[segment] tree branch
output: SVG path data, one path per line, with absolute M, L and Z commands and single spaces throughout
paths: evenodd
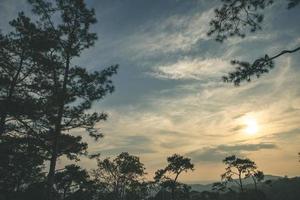
M 277 58 L 283 55 L 288 53 L 292 53 L 296 52 L 300 50 L 300 46 L 292 50 L 284 50 L 278 54 L 274 56 L 269 58 L 269 60 L 272 60 Z
M 274 64 L 273 60 L 283 55 L 288 54 L 294 53 L 298 51 L 300 51 L 300 46 L 296 48 L 291 50 L 284 50 L 277 54 L 271 57 L 267 55 L 264 57 L 256 59 L 251 65 L 249 62 L 234 60 L 230 62 L 234 65 L 238 65 L 238 67 L 236 67 L 235 71 L 229 72 L 228 75 L 223 77 L 223 81 L 226 82 L 233 82 L 235 86 L 239 86 L 241 81 L 246 81 L 250 82 L 252 76 L 256 76 L 258 79 L 263 73 L 268 73 L 270 69 L 274 68 Z

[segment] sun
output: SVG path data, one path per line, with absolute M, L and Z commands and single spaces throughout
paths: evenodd
M 249 135 L 255 135 L 258 131 L 258 125 L 256 119 L 252 118 L 246 118 L 244 124 L 245 122 L 245 132 Z

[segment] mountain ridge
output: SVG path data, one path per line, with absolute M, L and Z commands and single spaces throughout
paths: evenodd
M 193 184 L 188 184 L 190 187 L 191 185 L 192 191 L 202 192 L 205 191 L 212 191 L 212 187 L 213 183 L 204 184 L 202 183 L 195 183 Z M 276 180 L 284 178 L 283 176 L 269 175 L 265 175 L 265 177 L 263 181 L 263 182 L 269 180 L 273 181 Z M 250 178 L 245 178 L 247 179 L 243 179 L 243 183 L 246 185 L 252 185 L 253 183 L 252 179 Z M 233 182 L 231 185 L 232 186 L 234 186 Z

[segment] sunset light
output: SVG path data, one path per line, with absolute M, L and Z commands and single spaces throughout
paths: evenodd
M 300 0 L 98 0 L 0 0 L 0 200 L 206 200 L 300 200 L 300 13 Z
M 258 133 L 258 128 L 259 130 L 258 125 L 256 119 L 252 118 L 248 118 L 246 119 L 245 120 L 245 132 L 249 135 L 254 135 Z

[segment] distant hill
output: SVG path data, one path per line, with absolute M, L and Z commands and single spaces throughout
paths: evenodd
M 193 191 L 201 192 L 206 191 L 212 191 L 212 187 L 213 183 L 209 184 L 189 184 L 191 187 Z M 270 180 L 272 181 L 277 180 L 283 178 L 283 177 L 271 175 L 265 175 L 264 181 Z M 249 185 L 250 188 L 253 183 L 253 182 L 251 178 L 248 178 L 243 180 L 244 185 Z M 232 183 L 233 184 L 229 184 L 229 186 L 234 187 L 236 186 Z
M 189 194 L 189 198 L 187 199 L 194 200 L 300 200 L 300 177 L 296 177 L 290 178 L 270 175 L 266 175 L 264 181 L 267 181 L 268 183 L 263 182 L 258 185 L 258 190 L 256 191 L 252 182 L 251 179 L 244 180 L 245 192 L 240 194 L 239 188 L 232 184 L 231 190 L 220 192 L 212 191 L 212 184 L 188 184 L 192 187 L 192 191 Z M 171 199 L 171 194 L 167 191 L 162 190 L 154 194 L 151 200 L 167 200 Z
M 246 192 L 243 194 L 242 199 L 239 195 L 239 191 L 237 187 L 232 187 L 233 190 L 227 192 L 216 194 L 218 193 L 212 191 L 211 188 L 212 184 L 203 185 L 199 184 L 195 184 L 191 185 L 192 189 L 192 200 L 234 200 L 238 199 L 249 200 L 257 200 L 255 199 L 264 200 L 300 200 L 300 177 L 295 177 L 291 178 L 274 176 L 268 175 L 270 176 L 266 176 L 265 180 L 272 180 L 268 184 L 264 183 L 264 182 L 258 185 L 258 194 L 254 189 L 253 185 L 249 179 L 249 183 L 246 179 L 245 184 Z
M 211 191 L 212 189 L 212 184 L 192 184 L 190 185 L 193 192 L 194 191 L 201 192 L 206 191 Z
M 265 185 L 267 184 L 260 185 L 260 189 L 265 193 L 269 200 L 300 200 L 300 177 L 294 177 L 292 178 L 281 178 L 277 180 L 272 181 L 270 185 Z

